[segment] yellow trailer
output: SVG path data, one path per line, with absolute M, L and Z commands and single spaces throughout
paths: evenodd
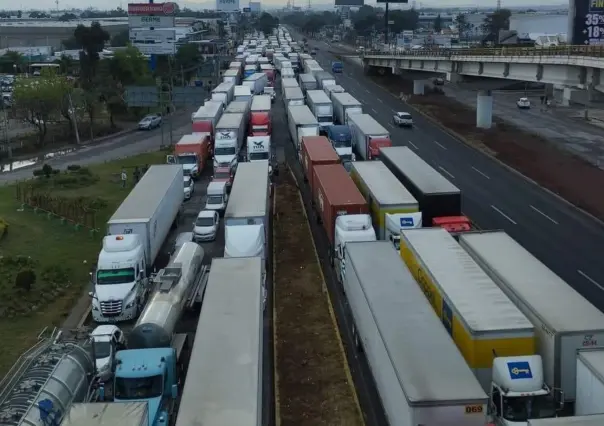
M 365 161 L 352 163 L 351 177 L 362 194 L 368 203 L 374 226 L 378 239 L 383 240 L 386 234 L 386 214 L 414 213 L 419 211 L 419 205 L 417 201 L 413 196 L 386 166 L 380 161 Z
M 441 228 L 425 228 L 401 231 L 400 250 L 401 256 L 469 365 L 474 371 L 479 381 L 485 390 L 490 389 L 492 363 L 495 357 L 535 355 L 536 347 L 534 326 L 526 317 L 447 231 Z

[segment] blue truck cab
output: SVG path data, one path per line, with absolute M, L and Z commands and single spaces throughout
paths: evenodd
M 343 71 L 343 63 L 339 61 L 335 61 L 333 62 L 332 63 L 332 73 L 342 73 Z
M 349 163 L 356 160 L 352 147 L 352 135 L 348 125 L 332 125 L 327 128 L 327 137 L 330 142 L 338 154 L 344 166 L 348 170 Z
M 148 405 L 149 421 L 149 426 L 168 426 L 171 422 L 170 417 L 173 413 L 175 404 L 178 397 L 178 383 L 179 385 L 177 350 L 171 347 L 166 348 L 136 349 L 117 351 L 116 356 L 116 367 L 113 391 L 115 402 L 141 402 L 146 401 Z

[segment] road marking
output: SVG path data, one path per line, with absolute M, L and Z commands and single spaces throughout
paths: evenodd
M 438 167 L 442 172 L 446 174 L 453 179 L 455 179 L 455 178 L 451 173 L 441 166 L 438 166 Z
M 419 149 L 413 142 L 409 141 L 408 142 L 414 149 L 419 150 Z
M 494 205 L 491 205 L 492 210 L 493 209 L 505 218 L 510 222 L 515 225 L 517 225 L 517 222 L 516 222 Z
M 364 90 L 366 91 L 364 92 L 368 92 L 366 93 L 370 94 L 370 91 L 365 88 Z
M 490 177 L 483 172 L 472 166 L 472 169 L 487 179 L 491 180 L 490 179 Z
M 383 104 L 383 102 L 379 97 L 377 98 L 376 98 L 379 102 Z
M 396 128 L 393 124 L 389 122 L 388 125 L 389 126 L 394 129 L 395 128 Z
M 577 270 L 578 273 L 587 280 L 596 286 L 601 290 L 604 291 L 604 287 L 585 273 L 583 271 L 579 270 Z
M 447 150 L 447 148 L 443 145 L 436 141 L 433 142 L 438 145 L 438 146 L 444 150 Z
M 373 112 L 377 115 L 379 113 L 375 110 L 377 109 L 371 108 Z
M 532 205 L 529 205 L 530 208 L 541 215 L 549 220 L 553 223 L 557 225 L 559 224 L 558 222 L 540 210 Z

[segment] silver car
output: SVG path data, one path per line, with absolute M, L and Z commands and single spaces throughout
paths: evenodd
M 139 131 L 140 130 L 152 130 L 152 129 L 160 127 L 162 123 L 162 118 L 161 114 L 152 114 L 145 116 L 138 124 Z

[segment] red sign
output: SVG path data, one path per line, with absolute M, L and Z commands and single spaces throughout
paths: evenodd
M 176 3 L 170 2 L 165 3 L 132 3 L 128 4 L 128 15 L 173 15 L 176 10 Z

